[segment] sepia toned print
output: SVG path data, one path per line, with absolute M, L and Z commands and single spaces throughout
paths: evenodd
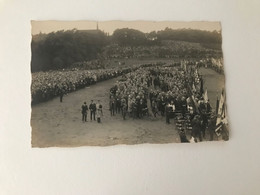
M 120 144 L 133 144 L 152 143 L 156 144 L 171 143 L 197 143 L 209 141 L 225 141 L 229 139 L 223 60 L 221 26 L 219 22 L 191 22 L 109 21 L 102 22 L 90 21 L 32 21 L 32 38 L 31 47 L 32 51 L 31 68 L 32 75 L 31 94 L 32 112 L 31 116 L 32 138 L 32 147 L 66 147 L 89 146 L 106 146 Z

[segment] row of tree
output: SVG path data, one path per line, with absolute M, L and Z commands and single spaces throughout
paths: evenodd
M 62 31 L 54 32 L 47 34 L 38 35 L 33 38 L 31 44 L 32 53 L 31 68 L 32 72 L 40 71 L 53 70 L 69 67 L 73 63 L 97 58 L 99 53 L 101 53 L 104 46 L 108 44 L 108 37 L 101 31 L 96 31 L 94 32 L 90 31 L 86 31 L 71 30 L 67 31 Z
M 207 31 L 198 30 L 190 29 L 178 29 L 176 30 L 168 28 L 165 29 L 157 32 L 153 31 L 149 33 L 144 33 L 140 31 L 134 29 L 122 28 L 124 29 L 119 29 L 115 30 L 112 36 L 113 40 L 114 41 L 119 44 L 125 46 L 135 46 L 155 44 L 160 44 L 162 40 L 167 40 L 184 41 L 205 44 L 221 44 L 222 40 L 220 32 L 214 31 L 213 32 Z
M 156 32 L 144 33 L 138 30 L 132 29 L 124 28 L 115 30 L 112 36 L 110 36 L 99 30 L 76 30 L 76 29 L 65 31 L 59 31 L 46 34 L 41 33 L 32 37 L 31 48 L 32 52 L 31 69 L 32 72 L 52 70 L 60 69 L 69 67 L 72 64 L 76 62 L 81 62 L 101 58 L 104 47 L 110 44 L 117 44 L 121 46 L 128 46 L 132 47 L 139 46 L 160 45 L 163 40 L 173 40 L 200 43 L 205 47 L 214 45 L 215 49 L 221 49 L 221 33 L 216 31 L 212 32 L 199 30 L 185 29 L 175 30 L 167 28 L 164 30 Z

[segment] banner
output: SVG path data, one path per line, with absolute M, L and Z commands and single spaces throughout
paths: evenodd
M 218 110 L 217 114 L 216 129 L 215 131 L 218 136 L 220 135 L 220 130 L 222 126 L 224 123 L 224 121 L 226 125 L 227 123 L 226 114 L 225 110 L 226 112 L 225 99 L 225 93 L 223 89 L 222 92 L 219 102 Z
M 204 95 L 203 96 L 205 104 L 206 103 L 208 102 L 208 95 L 207 90 L 206 88 Z

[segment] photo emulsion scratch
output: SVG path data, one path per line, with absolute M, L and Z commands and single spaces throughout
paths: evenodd
M 193 22 L 107 21 L 100 22 L 92 21 L 32 21 L 32 34 L 31 49 L 32 53 L 31 64 L 32 81 L 31 86 L 31 107 L 32 147 L 66 147 L 89 146 L 107 146 L 119 144 L 126 144 L 130 145 L 148 143 L 162 144 L 167 143 L 196 143 L 214 141 L 225 141 L 229 140 L 223 59 L 221 26 L 220 22 Z

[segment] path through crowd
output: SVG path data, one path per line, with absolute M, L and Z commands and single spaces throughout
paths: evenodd
M 107 80 L 108 81 L 101 82 L 81 90 L 71 93 L 64 97 L 62 103 L 59 102 L 59 98 L 55 98 L 52 100 L 32 106 L 31 124 L 32 128 L 32 147 L 50 147 L 54 146 L 67 147 L 73 147 L 86 145 L 99 146 L 105 146 L 119 144 L 131 144 L 154 143 L 165 143 L 180 142 L 178 133 L 173 122 L 168 125 L 165 122 L 165 118 L 161 117 L 153 118 L 145 117 L 141 119 L 134 119 L 127 117 L 124 121 L 120 113 L 113 116 L 110 115 L 109 106 L 109 91 L 118 78 Z M 81 119 L 81 106 L 85 100 L 89 106 L 92 99 L 96 102 L 100 100 L 103 107 L 103 112 L 102 123 L 100 124 L 95 121 L 90 121 L 89 112 L 87 118 L 89 122 L 83 123 Z

